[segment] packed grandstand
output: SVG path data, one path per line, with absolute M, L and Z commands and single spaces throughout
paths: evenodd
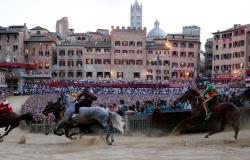
M 104 83 L 105 85 L 99 83 L 87 82 L 88 86 L 91 83 L 93 91 L 98 95 L 98 99 L 93 105 L 102 107 L 108 110 L 115 111 L 122 110 L 127 113 L 132 114 L 136 114 L 140 115 L 151 114 L 154 108 L 158 106 L 161 110 L 168 111 L 177 111 L 190 110 L 191 108 L 190 103 L 178 104 L 175 108 L 172 104 L 174 100 L 184 93 L 188 88 L 188 86 L 196 86 L 190 82 L 184 85 L 180 86 L 164 86 L 153 86 L 145 84 L 145 87 L 140 85 L 144 83 L 128 83 L 131 84 L 121 82 L 114 86 L 106 86 L 110 83 Z M 22 87 L 24 95 L 32 95 L 25 103 L 22 107 L 22 113 L 32 112 L 34 115 L 36 123 L 50 122 L 53 120 L 53 116 L 51 114 L 48 119 L 42 115 L 42 111 L 46 105 L 48 101 L 56 101 L 60 94 L 60 93 L 64 93 L 73 92 L 80 93 L 86 84 L 86 82 L 72 81 L 68 81 L 60 82 L 60 85 L 51 84 L 51 82 L 41 82 L 38 81 L 34 82 L 29 82 L 25 83 Z M 245 88 L 235 87 L 231 88 L 225 87 L 220 87 L 219 89 L 224 96 L 225 94 L 225 99 L 229 99 L 227 95 L 237 94 L 241 92 Z M 135 87 L 134 84 L 141 84 Z M 76 84 L 78 85 L 72 85 L 72 83 Z M 61 85 L 62 82 L 65 85 Z M 119 86 L 118 84 L 122 85 L 124 86 Z M 77 84 L 82 84 L 80 86 Z

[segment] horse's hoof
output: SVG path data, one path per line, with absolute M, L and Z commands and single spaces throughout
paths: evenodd
M 210 136 L 206 135 L 205 134 L 204 138 L 208 138 Z
M 0 142 L 3 142 L 3 138 L 0 138 Z
M 45 135 L 49 135 L 49 132 L 45 132 Z
M 108 145 L 112 145 L 112 142 L 109 142 Z

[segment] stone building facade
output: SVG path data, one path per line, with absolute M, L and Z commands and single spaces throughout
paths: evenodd
M 205 55 L 204 53 L 205 57 L 205 77 L 212 77 L 212 70 L 213 54 L 213 38 L 210 38 L 209 40 L 208 38 L 205 44 Z
M 212 72 L 212 76 L 215 78 L 235 78 L 242 79 L 247 78 L 250 76 L 249 67 L 249 56 L 250 42 L 249 44 L 250 38 L 250 25 L 234 25 L 234 27 L 223 31 L 220 31 L 213 33 L 214 37 L 213 42 L 213 53 Z

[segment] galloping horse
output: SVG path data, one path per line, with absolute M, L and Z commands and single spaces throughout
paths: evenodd
M 239 124 L 240 112 L 239 110 L 234 104 L 230 103 L 222 103 L 220 104 L 214 104 L 211 108 L 213 112 L 213 116 L 208 120 L 211 121 L 217 121 L 221 123 L 221 125 L 220 129 L 211 132 L 206 135 L 205 134 L 205 138 L 208 138 L 209 136 L 214 134 L 220 132 L 224 131 L 225 127 L 227 124 L 231 125 L 235 132 L 234 137 L 236 141 L 238 135 L 239 129 Z M 205 119 L 205 112 L 201 106 L 202 100 L 199 93 L 195 90 L 193 89 L 189 89 L 189 90 L 185 92 L 183 96 L 175 100 L 174 105 L 178 103 L 179 102 L 184 102 L 189 101 L 192 107 L 192 112 L 191 116 L 185 119 L 177 125 L 173 131 L 173 133 L 175 133 L 182 128 L 185 127 L 191 126 L 195 124 L 195 122 L 202 121 Z
M 61 101 L 62 96 L 57 99 L 59 99 L 58 102 L 54 102 L 50 101 L 48 103 L 43 111 L 43 114 L 46 116 L 48 116 L 49 113 L 53 113 L 54 117 L 55 117 L 54 122 L 56 124 L 62 119 L 66 110 L 65 106 L 63 105 L 66 105 L 62 102 Z M 72 128 L 80 127 L 79 128 L 81 133 L 85 134 L 92 133 L 92 130 L 90 128 L 95 124 L 85 124 L 77 126 L 72 126 Z M 52 125 L 50 129 L 46 131 L 45 135 L 47 135 L 51 132 L 53 131 Z M 59 133 L 58 133 L 55 135 L 61 136 L 65 133 L 63 132 Z M 74 133 L 69 136 L 72 137 L 73 135 L 77 135 Z
M 64 129 L 66 137 L 72 139 L 73 139 L 69 133 L 69 129 L 73 127 L 83 125 L 94 124 L 101 127 L 103 129 L 107 131 L 106 141 L 110 144 L 114 141 L 113 136 L 113 127 L 117 129 L 123 133 L 123 123 L 121 122 L 121 118 L 117 113 L 113 112 L 109 112 L 103 108 L 97 107 L 84 107 L 80 108 L 79 116 L 72 118 L 71 117 L 74 112 L 75 107 L 73 106 L 75 105 L 74 101 L 72 97 L 68 95 L 63 95 L 62 99 L 66 104 L 65 103 L 66 110 L 61 120 L 57 123 L 57 127 L 55 128 L 54 133 L 58 135 L 58 131 L 62 129 Z
M 2 135 L 0 135 L 0 142 L 4 141 L 3 140 L 3 137 L 8 135 L 9 132 L 13 129 L 19 126 L 20 125 L 20 121 L 23 120 L 27 122 L 29 122 L 33 120 L 32 114 L 31 113 L 27 113 L 19 116 L 17 113 L 13 112 L 7 112 L 9 113 L 5 112 L 7 113 L 1 113 L 0 116 L 0 128 L 4 128 L 5 126 L 5 130 L 6 132 Z

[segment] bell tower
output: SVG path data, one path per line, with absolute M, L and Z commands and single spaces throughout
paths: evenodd
M 130 27 L 142 28 L 142 2 L 140 6 L 137 0 L 134 1 L 136 2 L 132 5 L 131 3 L 130 16 Z

